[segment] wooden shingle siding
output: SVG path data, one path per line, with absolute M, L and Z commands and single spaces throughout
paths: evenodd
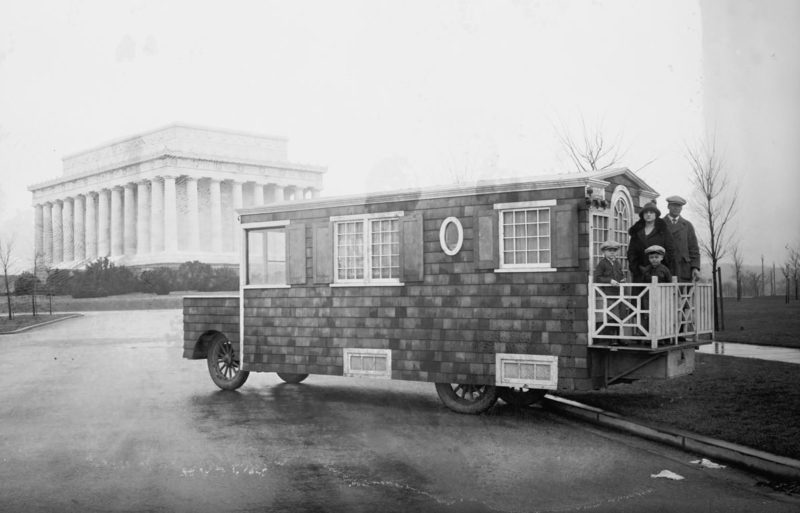
M 572 188 L 366 205 L 250 215 L 249 222 L 285 219 L 313 227 L 307 234 L 307 280 L 288 289 L 248 289 L 244 291 L 245 341 L 245 368 L 256 371 L 333 374 L 343 374 L 342 348 L 391 349 L 393 379 L 494 384 L 495 353 L 541 354 L 559 356 L 560 388 L 589 388 L 587 344 L 588 216 L 581 208 L 584 198 L 583 188 Z M 326 282 L 328 268 L 320 259 L 333 257 L 314 248 L 315 238 L 331 238 L 323 228 L 332 216 L 399 211 L 422 217 L 420 248 L 424 259 L 422 280 L 399 286 L 370 286 L 330 287 Z M 557 272 L 495 273 L 497 237 L 495 203 L 559 199 L 560 212 L 567 212 L 571 224 L 557 240 L 572 252 Z M 464 243 L 459 253 L 450 257 L 441 250 L 438 233 L 442 222 L 453 215 L 463 225 Z M 491 218 L 491 265 L 477 265 L 477 234 L 482 212 Z
M 204 297 L 192 296 L 183 297 L 184 351 L 184 358 L 190 358 L 201 357 L 196 354 L 195 348 L 198 342 L 204 334 L 210 331 L 216 331 L 224 334 L 230 341 L 238 343 L 239 339 L 239 298 L 234 296 L 208 296 Z

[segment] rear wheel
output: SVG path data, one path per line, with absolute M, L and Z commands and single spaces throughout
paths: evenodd
M 285 373 L 279 372 L 277 374 L 280 379 L 287 383 L 294 384 L 300 383 L 305 380 L 308 376 L 308 374 Z
M 443 404 L 455 412 L 467 414 L 476 414 L 481 413 L 489 409 L 497 401 L 497 387 L 489 385 L 453 384 L 449 383 L 435 383 L 436 390 Z
M 543 399 L 547 392 L 546 390 L 540 389 L 526 389 L 506 387 L 500 387 L 498 391 L 498 397 L 509 405 L 516 408 L 523 408 L 538 403 Z
M 240 358 L 235 347 L 225 336 L 220 334 L 214 338 L 209 348 L 207 358 L 208 369 L 212 380 L 218 387 L 224 390 L 236 390 L 244 384 L 249 376 L 249 371 L 245 371 L 241 370 Z

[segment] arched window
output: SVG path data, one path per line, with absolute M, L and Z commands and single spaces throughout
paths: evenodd
M 628 249 L 629 237 L 628 231 L 632 225 L 633 210 L 630 195 L 625 186 L 618 186 L 615 190 L 611 202 L 611 237 L 616 241 L 620 243 L 619 255 L 621 266 L 625 272 L 627 278 L 628 273 L 627 250 Z

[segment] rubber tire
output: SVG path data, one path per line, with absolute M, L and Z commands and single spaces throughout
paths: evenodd
M 515 408 L 526 408 L 541 401 L 547 392 L 547 390 L 541 389 L 532 389 L 524 390 L 508 387 L 499 387 L 498 394 L 499 398 L 509 405 Z
M 245 383 L 249 376 L 249 371 L 245 371 L 241 370 L 241 364 L 236 352 L 238 348 L 228 340 L 225 336 L 220 334 L 213 339 L 208 349 L 207 362 L 209 373 L 213 382 L 222 390 L 235 390 L 241 387 Z
M 277 372 L 278 377 L 286 383 L 292 384 L 296 384 L 300 383 L 305 380 L 308 376 L 308 374 L 285 373 Z
M 453 411 L 464 414 L 478 414 L 484 412 L 493 406 L 498 397 L 497 392 L 497 387 L 490 385 L 474 385 L 442 383 L 436 383 L 435 386 L 440 399 L 444 405 Z M 466 398 L 467 394 L 472 398 Z

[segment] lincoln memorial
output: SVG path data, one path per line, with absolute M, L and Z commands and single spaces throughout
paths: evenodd
M 286 138 L 182 125 L 171 125 L 64 157 L 62 177 L 30 186 L 35 210 L 35 249 L 38 265 L 53 268 L 79 268 L 100 257 L 107 256 L 116 264 L 141 267 L 176 264 L 194 260 L 216 265 L 238 264 L 239 240 L 235 209 L 277 202 L 299 200 L 318 196 L 322 186 L 323 167 L 288 162 Z

